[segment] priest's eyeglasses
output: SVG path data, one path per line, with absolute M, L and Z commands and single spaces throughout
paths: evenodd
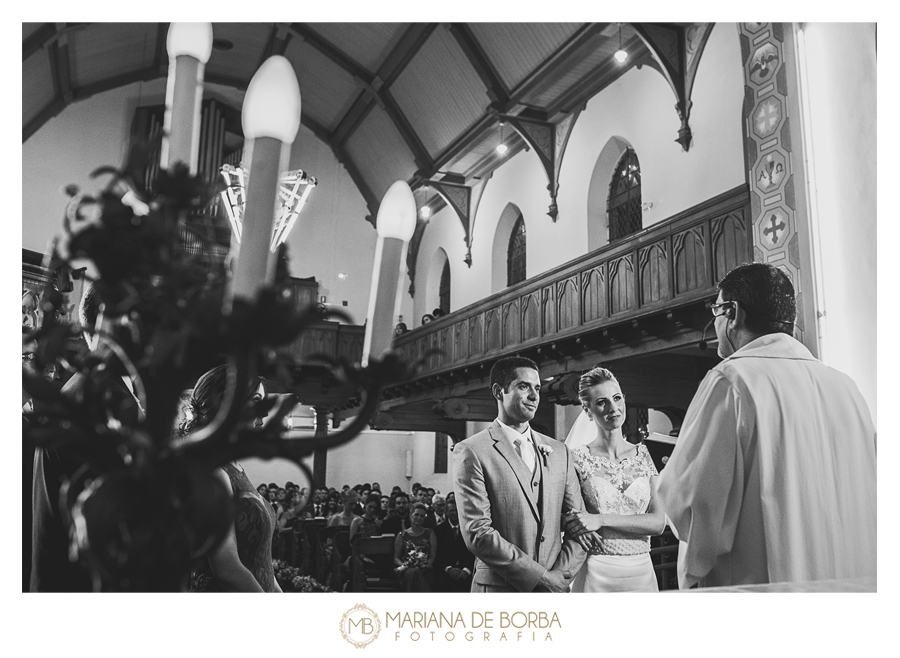
M 727 301 L 720 303 L 714 303 L 710 304 L 710 309 L 714 318 L 723 315 L 727 309 L 733 307 L 735 303 L 734 301 Z

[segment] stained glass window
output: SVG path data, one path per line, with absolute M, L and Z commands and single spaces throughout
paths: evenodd
M 450 271 L 449 260 L 444 265 L 441 276 L 439 286 L 439 308 L 444 314 L 448 314 L 450 311 Z
M 507 286 L 511 286 L 526 279 L 526 233 L 523 216 L 519 215 L 511 234 L 508 251 Z
M 608 206 L 609 228 L 609 238 L 611 242 L 641 230 L 642 226 L 641 176 L 639 163 L 635 151 L 629 147 L 622 156 L 617 166 L 611 182 Z

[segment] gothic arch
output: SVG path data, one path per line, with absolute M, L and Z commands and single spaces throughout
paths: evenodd
M 624 138 L 619 136 L 612 136 L 603 147 L 595 163 L 588 190 L 587 207 L 587 252 L 593 251 L 608 244 L 608 215 L 607 208 L 611 181 L 617 165 L 626 149 L 634 147 Z
M 423 286 L 425 303 L 423 313 L 429 313 L 440 305 L 440 289 L 441 275 L 445 265 L 449 260 L 448 255 L 442 247 L 438 247 L 429 261 L 428 268 Z M 416 318 L 416 325 L 418 325 L 421 318 Z M 451 278 L 452 276 L 452 264 L 451 266 Z
M 508 203 L 501 215 L 496 227 L 492 248 L 491 267 L 491 294 L 501 291 L 507 287 L 507 259 L 509 243 L 512 231 L 519 217 L 524 217 L 520 209 L 514 203 Z M 527 231 L 527 220 L 525 222 Z

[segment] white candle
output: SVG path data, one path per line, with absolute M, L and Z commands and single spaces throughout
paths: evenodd
M 210 56 L 212 47 L 212 27 L 210 23 L 172 23 L 168 31 L 167 48 L 169 59 L 163 138 L 161 148 L 161 167 L 168 169 L 179 161 L 187 164 L 192 174 L 196 174 L 199 151 L 200 121 L 204 68 Z
M 385 194 L 379 207 L 376 223 L 378 238 L 376 246 L 363 351 L 362 366 L 367 365 L 370 357 L 380 359 L 386 351 L 390 350 L 393 337 L 394 320 L 397 316 L 398 304 L 398 285 L 401 277 L 403 256 L 406 242 L 411 238 L 415 229 L 416 215 L 416 206 L 412 191 L 405 181 L 395 181 Z
M 282 56 L 273 56 L 266 60 L 250 81 L 243 105 L 242 124 L 245 138 L 252 141 L 248 143 L 249 169 L 241 241 L 233 283 L 233 295 L 253 303 L 261 289 L 271 284 L 274 278 L 275 261 L 269 249 L 272 235 L 281 172 L 287 169 L 291 145 L 295 139 L 300 123 L 301 102 L 298 82 L 290 62 Z

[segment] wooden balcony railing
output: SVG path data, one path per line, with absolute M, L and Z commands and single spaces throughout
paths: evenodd
M 507 354 L 548 345 L 598 329 L 626 323 L 714 296 L 716 283 L 730 269 L 743 262 L 752 261 L 752 228 L 747 187 L 742 185 L 616 243 L 608 245 L 409 332 L 395 339 L 394 348 L 408 361 L 419 361 L 433 350 L 424 363 L 420 376 L 426 377 L 475 364 Z
M 307 362 L 312 355 L 321 354 L 334 359 L 346 358 L 350 363 L 357 363 L 361 361 L 365 330 L 365 326 L 347 325 L 329 321 L 321 321 L 312 325 L 301 334 L 299 338 L 290 345 L 289 352 L 296 362 L 301 363 Z

